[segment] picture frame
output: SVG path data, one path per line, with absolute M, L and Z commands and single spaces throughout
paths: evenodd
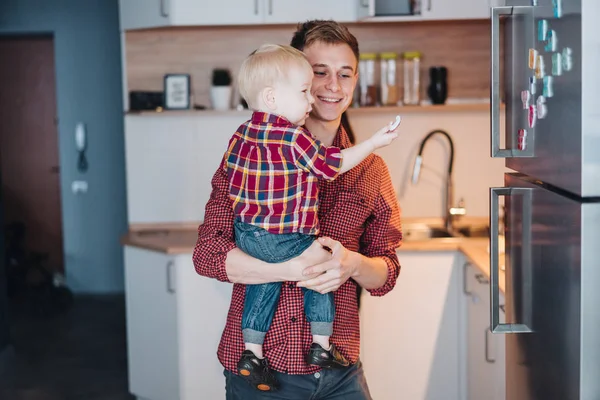
M 183 110 L 190 109 L 191 105 L 191 80 L 189 74 L 166 74 L 164 77 L 164 110 Z

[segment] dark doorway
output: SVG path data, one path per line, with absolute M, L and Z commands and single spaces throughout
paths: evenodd
M 60 195 L 55 72 L 54 45 L 53 36 L 0 36 L 0 121 L 0 178 L 3 201 L 4 227 L 18 222 L 25 227 L 24 246 L 27 252 L 47 253 L 46 267 L 51 271 L 64 272 L 64 265 L 62 225 Z

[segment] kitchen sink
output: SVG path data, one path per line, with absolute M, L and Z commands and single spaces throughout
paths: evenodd
M 418 241 L 443 238 L 458 238 L 462 237 L 473 238 L 478 238 L 489 237 L 489 228 L 487 225 L 465 226 L 456 229 L 454 233 L 450 232 L 443 227 L 439 226 L 433 226 L 422 223 L 417 223 L 415 224 L 405 224 L 402 228 L 404 241 Z

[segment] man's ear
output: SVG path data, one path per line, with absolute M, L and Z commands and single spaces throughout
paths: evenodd
M 276 108 L 275 95 L 275 91 L 273 87 L 267 87 L 262 90 L 260 95 L 262 100 L 266 107 L 270 109 L 271 110 L 275 110 Z

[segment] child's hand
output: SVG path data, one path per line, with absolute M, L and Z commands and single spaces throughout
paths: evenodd
M 398 137 L 398 129 L 400 122 L 400 117 L 398 116 L 395 121 L 391 122 L 383 128 L 377 131 L 370 139 L 375 149 L 387 146 L 394 140 Z

